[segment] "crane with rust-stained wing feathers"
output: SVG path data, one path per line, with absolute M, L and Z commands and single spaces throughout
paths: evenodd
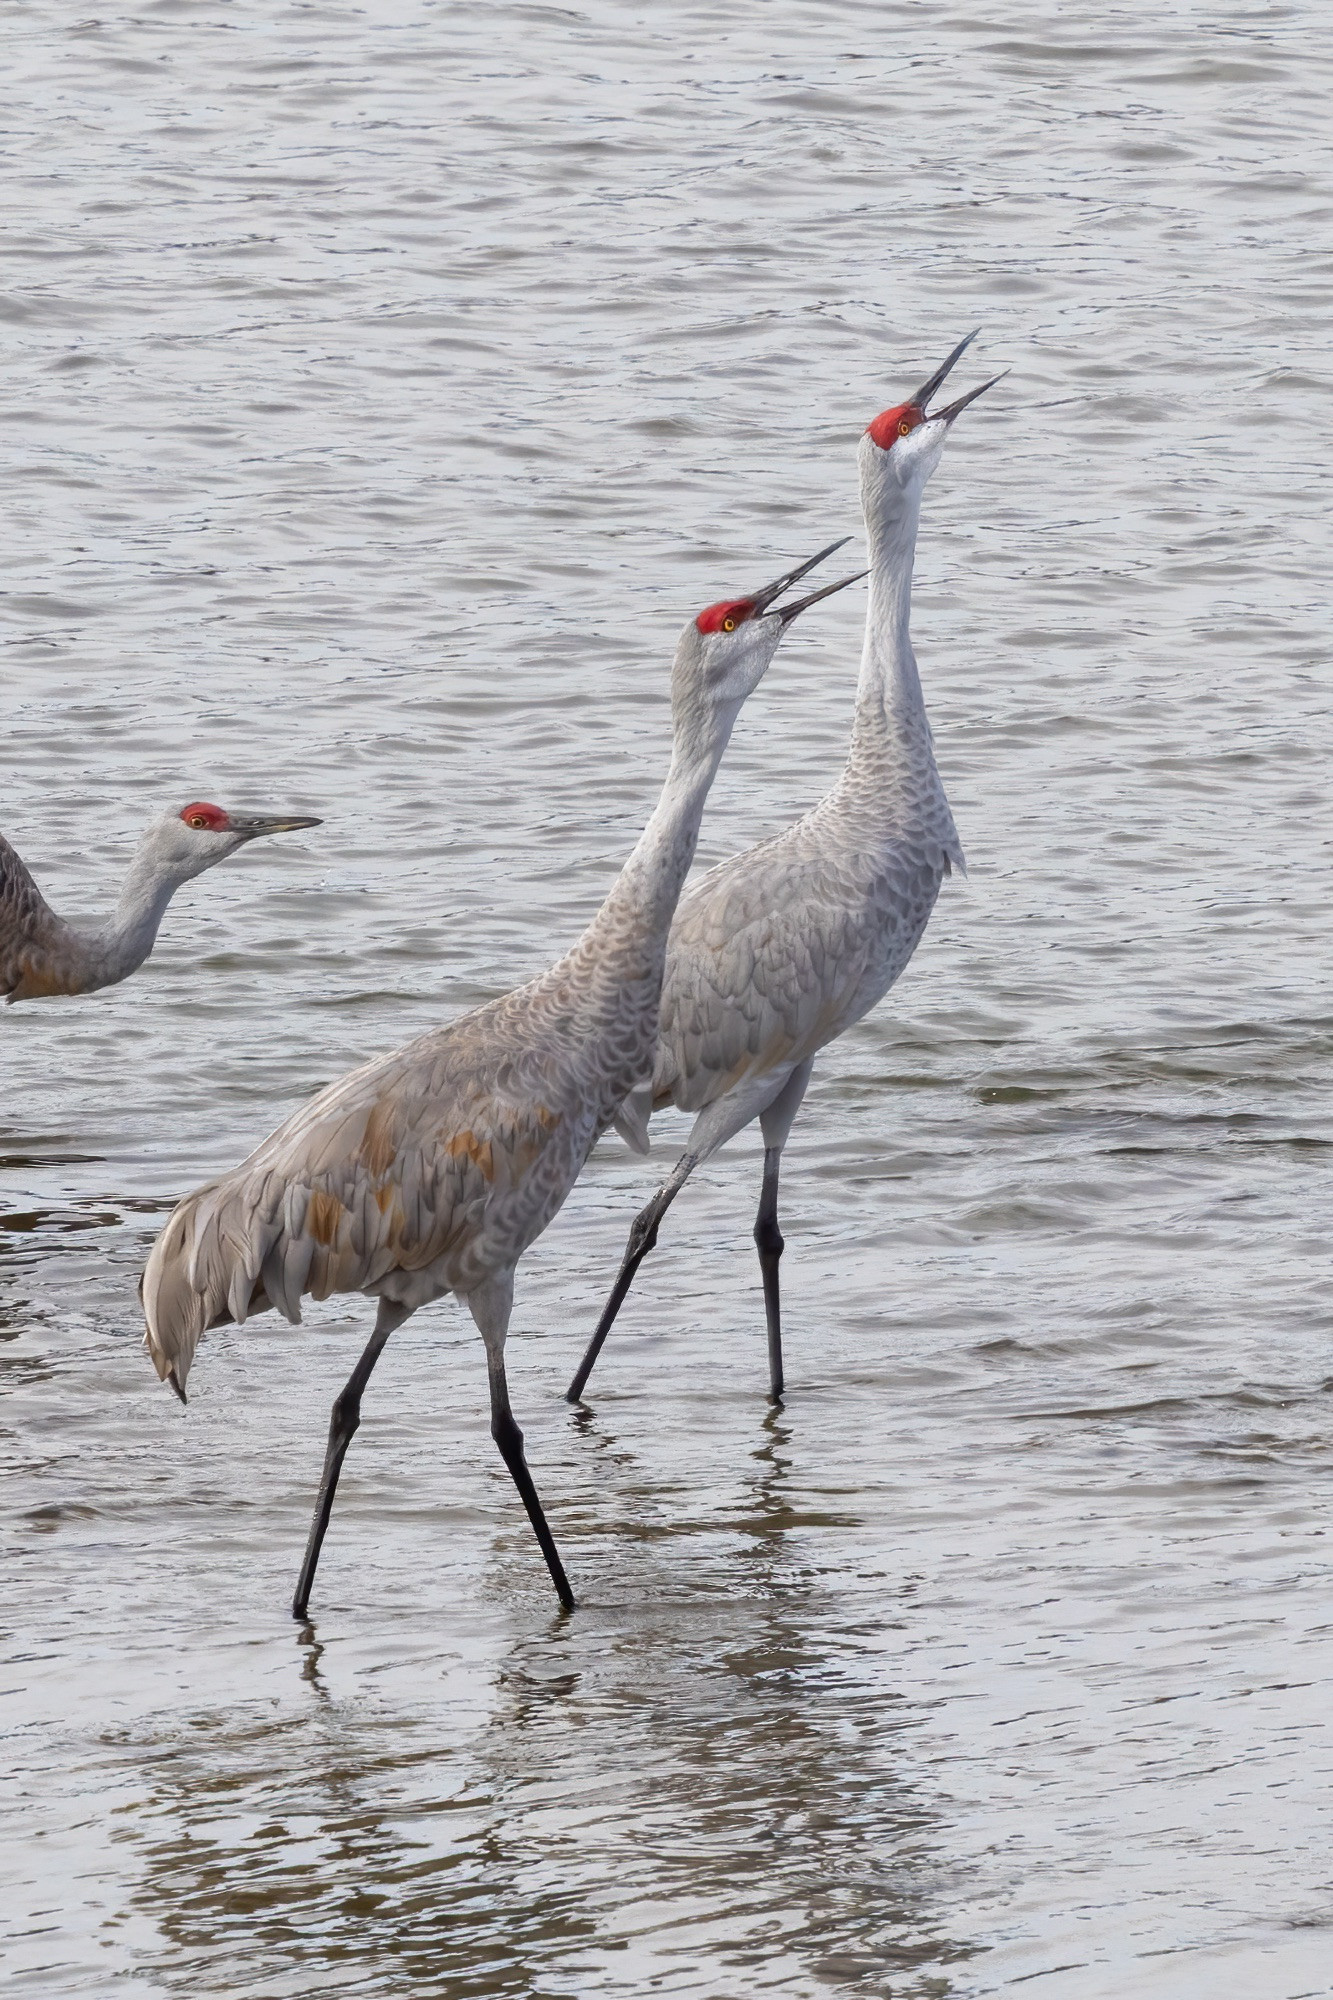
M 483 1340 L 488 1364 L 492 1435 L 520 1494 L 562 1604 L 572 1608 L 573 1595 L 528 1468 L 508 1393 L 504 1359 L 516 1264 L 563 1204 L 599 1134 L 618 1119 L 625 1096 L 652 1065 L 667 931 L 694 851 L 705 799 L 741 705 L 758 684 L 790 622 L 800 611 L 853 577 L 775 611 L 774 601 L 830 549 L 753 595 L 712 606 L 685 627 L 672 675 L 673 753 L 657 808 L 603 905 L 572 950 L 538 979 L 342 1077 L 297 1111 L 244 1162 L 179 1203 L 149 1256 L 142 1287 L 147 1345 L 156 1369 L 181 1394 L 203 1331 L 273 1307 L 298 1322 L 302 1297 L 361 1291 L 379 1300 L 373 1335 L 333 1407 L 322 1481 L 292 1611 L 304 1617 L 343 1459 L 359 1423 L 362 1393 L 391 1333 L 419 1308 L 450 1292 L 466 1302 Z

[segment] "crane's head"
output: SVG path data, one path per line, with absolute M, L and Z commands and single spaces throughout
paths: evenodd
M 867 428 L 860 445 L 862 491 L 867 513 L 902 504 L 904 497 L 918 497 L 939 462 L 950 428 L 961 411 L 1003 377 L 997 376 L 941 409 L 930 410 L 930 401 L 976 335 L 975 331 L 963 339 L 929 380 L 907 401 L 883 411 Z
M 266 835 L 318 826 L 322 820 L 307 816 L 270 816 L 229 812 L 211 803 L 196 801 L 151 823 L 142 843 L 161 870 L 183 882 L 224 860 L 251 841 Z
M 768 585 L 747 596 L 723 600 L 704 609 L 687 625 L 678 645 L 673 676 L 673 705 L 679 718 L 685 707 L 732 715 L 758 685 L 790 623 L 810 605 L 856 581 L 864 572 L 844 578 L 779 608 L 775 601 L 819 562 L 844 545 L 844 537 Z

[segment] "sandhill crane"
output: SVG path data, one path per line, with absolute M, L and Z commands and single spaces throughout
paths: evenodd
M 142 1287 L 149 1350 L 157 1370 L 182 1396 L 196 1344 L 206 1328 L 273 1307 L 299 1323 L 301 1296 L 357 1291 L 379 1298 L 374 1332 L 333 1408 L 320 1491 L 292 1609 L 304 1618 L 343 1459 L 359 1423 L 362 1392 L 391 1333 L 420 1307 L 450 1292 L 466 1302 L 483 1340 L 488 1364 L 492 1435 L 519 1492 L 563 1606 L 573 1608 L 573 1595 L 529 1472 L 506 1384 L 504 1354 L 517 1260 L 559 1211 L 599 1134 L 614 1121 L 628 1092 L 652 1067 L 667 933 L 694 849 L 705 799 L 741 705 L 761 679 L 789 622 L 807 605 L 856 579 L 848 578 L 778 610 L 768 608 L 830 548 L 757 593 L 711 606 L 688 625 L 677 646 L 672 677 L 673 747 L 669 773 L 648 825 L 593 921 L 568 954 L 536 979 L 337 1080 L 289 1118 L 244 1163 L 179 1203 L 151 1251 Z
M 670 1176 L 634 1220 L 617 1280 L 566 1397 L 576 1403 L 641 1261 L 655 1245 L 662 1217 L 694 1170 L 757 1116 L 766 1150 L 755 1233 L 765 1297 L 771 1400 L 779 1401 L 783 1387 L 778 1263 L 784 1246 L 777 1219 L 779 1162 L 820 1050 L 873 1008 L 906 966 L 925 928 L 944 877 L 965 861 L 938 772 L 909 630 L 912 567 L 923 493 L 956 415 L 993 382 L 928 415 L 927 406 L 974 335 L 968 335 L 913 398 L 878 415 L 860 441 L 860 482 L 871 564 L 864 646 L 849 755 L 837 784 L 817 806 L 786 830 L 711 870 L 683 894 L 670 935 L 653 1083 L 634 1092 L 621 1118 L 630 1140 L 652 1111 L 669 1103 L 697 1113 L 686 1147 Z
M 128 871 L 113 920 L 97 932 L 80 932 L 57 916 L 47 904 L 25 864 L 6 840 L 0 836 L 0 992 L 8 1003 L 29 998 L 86 993 L 124 980 L 149 957 L 168 903 L 181 885 L 226 859 L 257 837 L 320 826 L 319 818 L 230 813 L 213 804 L 197 801 L 153 821 L 142 836 Z

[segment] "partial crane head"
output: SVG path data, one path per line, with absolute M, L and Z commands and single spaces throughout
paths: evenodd
M 731 714 L 755 689 L 771 661 L 789 624 L 809 606 L 860 579 L 862 571 L 779 607 L 775 601 L 849 538 L 842 538 L 749 596 L 719 601 L 699 613 L 684 630 L 677 650 L 673 679 L 673 703 L 678 715 L 685 704 Z
M 140 856 L 155 865 L 164 876 L 183 883 L 229 857 L 251 841 L 271 834 L 315 827 L 323 823 L 318 817 L 233 813 L 208 802 L 196 801 L 151 823 L 141 842 Z
M 941 409 L 932 410 L 929 405 L 954 366 L 976 336 L 977 329 L 965 337 L 913 397 L 880 413 L 868 427 L 860 446 L 863 492 L 868 504 L 877 497 L 889 499 L 896 490 L 918 496 L 940 461 L 950 427 L 962 411 L 1003 377 L 998 375 Z

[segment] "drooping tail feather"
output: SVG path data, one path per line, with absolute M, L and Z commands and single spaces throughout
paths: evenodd
M 209 1319 L 207 1300 L 190 1284 L 188 1248 L 193 1232 L 197 1197 L 191 1197 L 177 1206 L 154 1244 L 140 1286 L 145 1318 L 144 1342 L 160 1380 L 168 1380 L 184 1400 L 184 1387 L 196 1348 Z
M 146 1326 L 144 1342 L 158 1374 L 185 1400 L 185 1385 L 199 1340 L 208 1328 L 229 1322 L 243 1323 L 251 1314 L 276 1304 L 291 1321 L 300 1321 L 299 1292 L 286 1285 L 270 1296 L 260 1275 L 275 1239 L 281 1235 L 279 1219 L 266 1216 L 258 1203 L 246 1207 L 248 1226 L 240 1230 L 225 1207 L 235 1187 L 215 1181 L 179 1202 L 152 1248 L 140 1286 Z

